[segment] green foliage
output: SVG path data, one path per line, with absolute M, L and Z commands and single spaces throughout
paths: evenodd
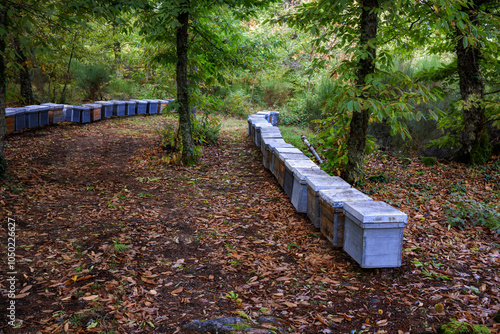
M 180 142 L 180 137 L 178 129 L 177 123 L 171 122 L 166 122 L 162 128 L 155 130 L 159 137 L 160 141 L 160 145 L 162 149 L 170 151 L 173 150 L 180 150 L 179 144 Z
M 493 231 L 500 233 L 500 205 L 496 204 L 489 204 L 465 198 L 458 196 L 452 205 L 451 203 L 445 207 L 445 211 L 447 218 L 447 223 L 454 227 L 462 228 L 471 224 L 474 225 L 482 225 L 487 227 Z
M 235 91 L 230 91 L 228 95 L 226 95 L 222 103 L 221 110 L 223 114 L 237 117 L 246 118 L 250 114 L 249 109 L 250 109 L 250 105 L 249 101 L 250 97 L 247 93 L 242 90 L 237 90 Z
M 476 165 L 481 165 L 486 163 L 489 159 L 491 157 L 492 147 L 491 143 L 489 139 L 488 133 L 485 129 L 479 141 L 477 141 L 472 150 L 471 159 L 471 164 Z
M 84 99 L 93 101 L 103 97 L 107 85 L 111 79 L 109 70 L 102 65 L 98 64 L 94 65 L 85 65 L 76 61 L 72 63 L 72 70 L 76 80 L 76 84 L 79 88 L 85 92 Z
M 129 246 L 128 246 L 124 244 L 116 242 L 118 241 L 113 240 L 113 249 L 117 252 L 123 252 L 129 250 Z
M 437 164 L 437 162 L 436 158 L 432 157 L 420 157 L 419 160 L 426 166 L 432 166 Z
M 499 310 L 495 313 L 494 318 L 494 320 L 499 323 L 500 323 L 500 310 Z
M 491 332 L 486 326 L 480 325 L 472 325 L 468 323 L 464 322 L 457 321 L 456 319 L 449 319 L 452 320 L 448 323 L 440 326 L 437 331 L 440 334 L 491 334 Z
M 203 114 L 201 118 L 192 117 L 193 133 L 193 140 L 196 144 L 201 145 L 214 145 L 218 143 L 220 132 L 221 126 L 219 118 L 211 117 L 207 114 Z
M 369 181 L 376 183 L 386 183 L 390 181 L 390 178 L 388 177 L 384 174 L 380 174 L 378 175 L 373 175 L 369 177 L 368 178 Z

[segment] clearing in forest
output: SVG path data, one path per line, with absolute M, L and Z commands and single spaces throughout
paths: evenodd
M 63 124 L 13 135 L 7 138 L 6 158 L 10 161 L 8 178 L 0 184 L 1 253 L 3 272 L 6 265 L 7 218 L 14 219 L 16 224 L 15 272 L 17 299 L 15 317 L 23 323 L 16 329 L 0 321 L 0 333 L 81 333 L 85 332 L 124 333 L 142 332 L 173 333 L 191 320 L 246 315 L 253 319 L 265 314 L 279 317 L 296 333 L 348 333 L 353 330 L 383 333 L 419 333 L 430 331 L 452 318 L 487 324 L 490 329 L 499 330 L 491 315 L 499 309 L 499 273 L 500 260 L 498 235 L 480 226 L 459 230 L 446 226 L 443 200 L 461 191 L 468 195 L 473 189 L 483 198 L 494 196 L 500 191 L 498 168 L 483 173 L 452 164 L 425 167 L 414 158 L 406 167 L 390 154 L 369 157 L 369 173 L 389 175 L 388 183 L 368 183 L 361 189 L 377 200 L 386 200 L 409 214 L 409 224 L 405 231 L 403 266 L 395 269 L 363 270 L 342 250 L 334 249 L 304 215 L 297 213 L 271 173 L 263 168 L 260 153 L 246 135 L 246 121 L 225 120 L 219 146 L 204 147 L 200 165 L 192 167 L 166 165 L 155 130 L 172 119 L 158 116 L 119 118 L 86 125 Z M 1 297 L 0 313 L 5 315 L 8 299 Z M 5 279 L 0 282 L 3 295 L 9 289 Z

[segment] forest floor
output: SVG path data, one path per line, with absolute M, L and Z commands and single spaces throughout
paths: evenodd
M 333 248 L 304 215 L 297 213 L 271 173 L 263 168 L 261 154 L 246 135 L 246 121 L 227 120 L 219 146 L 204 147 L 201 163 L 194 167 L 167 165 L 155 129 L 171 119 L 159 116 L 119 118 L 86 125 L 64 124 L 8 136 L 6 154 L 10 164 L 7 180 L 0 181 L 1 257 L 2 273 L 16 271 L 15 329 L 5 322 L 10 284 L 5 275 L 0 284 L 0 333 L 153 333 L 177 333 L 189 320 L 246 315 L 253 320 L 263 314 L 278 317 L 295 333 L 349 333 L 353 330 L 371 333 L 415 333 L 434 332 L 437 326 L 453 318 L 487 326 L 494 332 L 500 331 L 492 316 L 500 307 L 500 243 L 498 234 L 480 226 L 457 229 L 446 225 L 445 208 L 452 197 L 460 196 L 498 202 L 500 191 L 498 158 L 485 167 L 473 169 L 454 164 L 442 164 L 426 167 L 415 158 L 403 162 L 389 153 L 372 154 L 368 163 L 368 175 L 384 174 L 383 183 L 367 183 L 361 189 L 377 200 L 384 200 L 409 214 L 405 235 L 402 267 L 392 269 L 363 269 L 342 250 Z M 15 220 L 15 263 L 8 267 L 8 217 Z

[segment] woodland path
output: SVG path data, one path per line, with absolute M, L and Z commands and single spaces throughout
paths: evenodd
M 364 328 L 381 333 L 419 333 L 428 331 L 451 317 L 460 318 L 486 308 L 452 300 L 462 296 L 454 290 L 459 281 L 425 279 L 412 263 L 412 252 L 418 252 L 415 239 L 433 232 L 421 231 L 411 219 L 404 247 L 413 249 L 404 254 L 402 268 L 364 271 L 341 250 L 333 249 L 302 213 L 298 214 L 270 172 L 263 168 L 260 153 L 246 136 L 246 121 L 232 121 L 234 127 L 224 133 L 218 147 L 205 147 L 200 165 L 193 167 L 167 165 L 162 158 L 166 153 L 160 149 L 155 129 L 168 119 L 158 116 L 113 119 L 87 125 L 61 125 L 9 136 L 6 156 L 10 161 L 11 175 L 2 188 L 0 218 L 5 222 L 9 216 L 17 221 L 17 243 L 16 254 L 17 286 L 16 317 L 25 323 L 17 330 L 1 321 L 0 332 L 13 333 L 101 332 L 106 333 L 176 333 L 180 326 L 193 319 L 208 319 L 235 315 L 236 310 L 255 318 L 263 314 L 280 317 L 299 333 L 346 333 Z M 481 290 L 479 297 L 470 292 L 468 301 L 477 304 L 481 298 L 490 298 L 492 305 L 496 302 L 494 277 L 499 262 L 494 258 L 480 274 L 472 268 L 481 264 L 479 258 L 455 268 L 452 273 L 462 272 L 464 280 L 472 279 Z M 7 306 L 7 298 L 1 298 L 0 305 L 2 314 Z M 433 307 L 440 301 L 446 306 L 444 311 Z M 6 231 L 2 225 L 0 237 L 6 241 Z M 6 258 L 4 246 L 1 251 L 2 261 Z M 436 262 L 445 260 L 439 253 Z

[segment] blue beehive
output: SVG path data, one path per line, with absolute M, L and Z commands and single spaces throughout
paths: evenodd
M 74 106 L 70 105 L 64 105 L 63 114 L 65 123 L 66 122 L 80 122 L 80 109 L 79 111 L 77 107 L 75 110 Z
M 73 112 L 75 112 L 79 113 L 80 116 L 79 121 L 81 123 L 90 123 L 92 119 L 92 107 L 88 106 L 74 106 L 73 108 Z
M 50 108 L 49 111 L 49 123 L 53 124 L 57 123 L 62 122 L 64 121 L 63 112 L 64 105 L 60 104 L 50 103 L 45 103 L 41 105 L 43 106 L 47 106 Z
M 372 201 L 364 202 L 359 201 L 355 202 L 346 202 L 344 206 L 345 222 L 343 249 L 363 268 L 373 268 L 396 267 L 401 266 L 402 260 L 403 233 L 407 223 L 407 215 L 384 202 L 376 202 Z
M 113 103 L 113 116 L 124 116 L 126 113 L 126 103 L 125 101 L 111 100 L 112 101 L 108 101 Z
M 26 108 L 13 108 L 11 109 L 15 109 L 15 129 L 16 131 L 21 130 L 27 128 L 26 113 Z
M 157 114 L 160 105 L 160 101 L 158 100 L 146 100 L 148 104 L 147 105 L 147 113 L 150 114 Z
M 35 128 L 39 126 L 39 106 L 33 105 L 32 105 L 24 107 L 26 108 L 26 127 L 29 128 Z
M 6 133 L 10 133 L 15 131 L 16 129 L 15 123 L 17 110 L 16 109 L 18 108 L 5 108 L 6 129 Z
M 113 116 L 113 113 L 114 103 L 109 101 L 95 101 L 96 104 L 98 104 L 102 105 L 101 112 L 101 118 L 108 118 Z
M 95 122 L 101 120 L 101 113 L 102 105 L 100 104 L 83 104 L 82 106 L 91 108 L 91 122 Z
M 147 101 L 141 100 L 129 100 L 136 103 L 136 114 L 145 114 L 147 113 L 148 103 Z
M 137 103 L 134 101 L 126 101 L 125 104 L 125 111 L 126 115 L 135 115 L 136 113 L 136 107 Z
M 41 126 L 48 125 L 50 122 L 49 111 L 50 113 L 50 107 L 41 105 L 39 108 L 38 113 L 39 111 L 39 126 Z

